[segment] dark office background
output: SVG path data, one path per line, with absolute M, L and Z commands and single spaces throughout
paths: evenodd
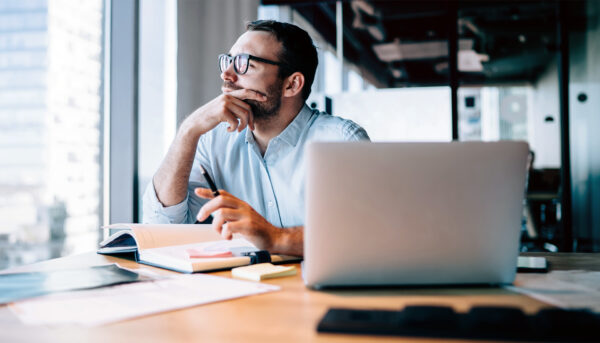
M 530 169 L 522 249 L 532 251 L 600 251 L 600 153 L 600 139 L 594 129 L 600 128 L 600 35 L 600 0 L 579 1 L 342 1 L 343 52 L 345 59 L 359 67 L 372 83 L 381 88 L 447 86 L 451 87 L 452 135 L 453 140 L 470 140 L 479 137 L 460 127 L 480 99 L 463 91 L 475 87 L 527 84 L 534 86 L 539 106 L 556 101 L 556 111 L 545 113 L 544 123 L 561 127 L 557 145 L 560 162 L 557 168 Z M 288 6 L 300 13 L 333 46 L 337 44 L 336 31 L 340 19 L 336 1 L 290 1 L 262 0 L 263 5 Z M 514 137 L 497 137 L 501 139 L 514 139 Z

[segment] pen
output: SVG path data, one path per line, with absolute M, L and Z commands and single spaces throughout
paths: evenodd
M 210 176 L 202 165 L 199 165 L 201 172 L 207 182 L 208 183 L 214 197 L 215 196 L 216 197 L 220 195 L 220 194 L 215 184 Z M 200 224 L 200 223 L 197 219 L 195 223 L 196 224 Z
M 199 165 L 201 172 L 207 182 L 208 183 L 213 195 L 216 197 L 220 195 L 220 194 L 215 184 L 210 176 L 202 165 Z

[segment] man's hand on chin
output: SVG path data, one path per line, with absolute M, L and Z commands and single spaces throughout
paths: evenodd
M 283 229 L 274 226 L 258 213 L 247 203 L 239 199 L 223 190 L 219 190 L 220 196 L 214 197 L 210 189 L 202 188 L 195 188 L 195 194 L 202 198 L 211 199 L 200 210 L 197 216 L 198 221 L 204 221 L 211 213 L 213 217 L 212 227 L 226 239 L 231 239 L 234 233 L 239 233 L 255 245 L 258 249 L 273 251 L 275 247 L 279 246 L 279 241 L 283 234 Z
M 254 128 L 254 121 L 251 107 L 245 100 L 251 100 L 259 102 L 266 101 L 267 97 L 256 91 L 245 89 L 236 89 L 225 92 L 201 107 L 197 109 L 182 123 L 180 131 L 181 131 L 197 140 L 200 136 L 216 127 L 219 123 L 224 122 L 230 123 L 228 131 L 232 132 L 237 130 L 239 133 L 248 126 L 252 131 Z

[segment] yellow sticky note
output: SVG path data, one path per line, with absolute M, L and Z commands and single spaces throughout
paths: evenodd
M 270 263 L 259 263 L 261 264 L 256 264 L 232 269 L 232 276 L 236 278 L 245 279 L 255 281 L 260 281 L 266 279 L 286 276 L 295 275 L 296 273 L 296 266 L 284 266 L 274 265 Z

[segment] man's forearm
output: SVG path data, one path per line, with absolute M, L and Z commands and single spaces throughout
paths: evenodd
M 278 254 L 290 255 L 299 256 L 303 256 L 303 234 L 304 226 L 293 227 L 285 228 L 281 229 L 280 233 L 275 242 L 272 252 Z
M 153 181 L 156 194 L 160 202 L 165 206 L 171 206 L 179 203 L 185 199 L 190 175 L 194 159 L 199 136 L 192 134 L 182 125 L 175 138 L 165 158 L 154 176 Z

